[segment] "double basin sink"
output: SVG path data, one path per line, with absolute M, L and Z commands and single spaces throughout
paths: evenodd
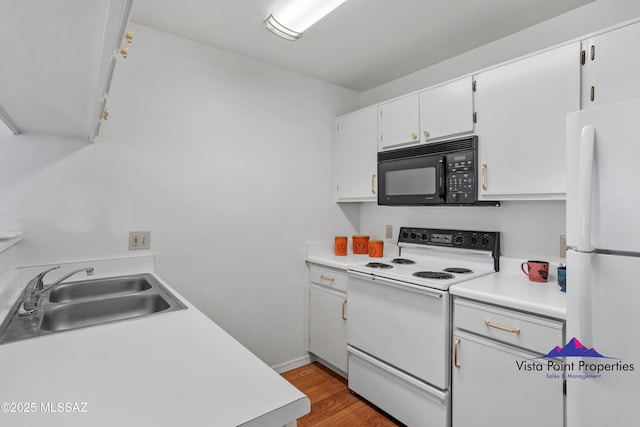
M 102 324 L 115 322 L 186 309 L 185 305 L 174 296 L 152 275 L 144 273 L 131 275 L 103 278 L 62 283 L 43 293 L 38 310 L 32 314 L 23 314 L 19 311 L 21 300 L 17 303 L 12 312 L 0 327 L 0 344 L 13 341 Z

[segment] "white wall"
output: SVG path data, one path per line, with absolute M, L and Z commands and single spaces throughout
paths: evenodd
M 332 148 L 335 116 L 357 107 L 358 93 L 151 29 L 135 25 L 136 38 L 127 60 L 118 63 L 109 101 L 110 117 L 101 131 L 100 140 L 94 144 L 36 135 L 0 136 L 0 230 L 23 230 L 22 257 L 27 263 L 106 257 L 126 253 L 129 230 L 150 230 L 157 272 L 181 293 L 271 366 L 307 355 L 305 242 L 326 240 L 336 234 L 351 234 L 359 228 L 358 206 L 339 206 L 333 203 L 333 159 Z
M 373 203 L 364 203 L 361 210 L 360 232 L 383 237 L 386 224 L 394 225 L 394 234 L 403 224 L 408 226 L 469 229 L 502 232 L 502 255 L 523 258 L 542 258 L 554 261 L 562 261 L 559 254 L 559 239 L 565 232 L 565 205 L 564 201 L 546 202 L 523 201 L 519 202 L 505 202 L 499 208 L 423 208 L 381 207 Z M 598 0 L 580 8 L 514 34 L 396 80 L 361 93 L 361 107 L 371 105 L 445 81 L 509 60 L 547 48 L 640 16 L 640 0 Z

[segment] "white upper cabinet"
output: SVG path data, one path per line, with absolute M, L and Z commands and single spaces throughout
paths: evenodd
M 375 106 L 342 116 L 337 118 L 336 161 L 337 166 L 336 177 L 336 201 L 377 201 L 377 110 Z
M 419 98 L 418 94 L 413 94 L 384 103 L 378 106 L 379 118 L 379 138 L 378 147 L 380 151 L 387 149 L 397 148 L 420 142 L 419 131 L 420 131 Z
M 487 200 L 530 199 L 561 199 L 565 197 L 566 188 L 565 175 L 565 115 L 580 108 L 580 42 L 575 42 L 479 73 L 476 77 L 475 103 L 477 118 L 475 129 L 479 139 L 480 159 L 479 199 Z
M 422 142 L 427 142 L 449 136 L 472 132 L 474 128 L 473 121 L 473 103 L 472 76 L 464 78 L 423 91 L 419 95 L 420 121 L 420 137 Z
M 121 49 L 122 39 L 130 15 L 133 0 L 78 1 L 74 0 L 30 0 L 4 2 L 0 16 L 0 39 L 8 41 L 3 46 L 3 59 L 0 76 L 0 107 L 20 132 L 32 132 L 93 140 L 106 107 L 104 97 L 115 65 L 114 56 Z
M 582 45 L 583 52 L 582 57 L 583 67 L 582 108 L 587 108 L 638 97 L 640 97 L 640 81 L 637 76 L 640 68 L 640 57 L 637 53 L 637 45 L 640 38 L 640 23 L 636 23 L 597 36 L 584 41 Z

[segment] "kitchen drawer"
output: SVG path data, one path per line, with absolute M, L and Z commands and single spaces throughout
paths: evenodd
M 347 279 L 346 272 L 325 267 L 323 267 L 312 264 L 310 266 L 310 281 L 319 285 L 326 286 L 330 288 L 342 291 L 347 293 Z
M 349 372 L 348 385 L 350 389 L 406 425 L 416 427 L 450 426 L 450 396 L 448 391 L 443 391 L 418 380 L 414 377 L 396 369 L 350 346 L 346 348 L 349 353 Z
M 555 347 L 564 345 L 563 334 L 563 322 L 537 316 L 505 308 L 502 308 L 457 298 L 454 302 L 454 328 L 464 330 L 542 354 L 546 354 Z

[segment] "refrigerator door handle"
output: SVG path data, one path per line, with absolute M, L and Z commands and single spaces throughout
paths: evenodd
M 594 249 L 591 240 L 591 231 L 592 227 L 591 220 L 592 190 L 592 181 L 595 145 L 595 129 L 593 125 L 587 125 L 582 128 L 579 153 L 578 174 L 577 209 L 579 224 L 576 249 L 580 252 L 593 252 Z
M 567 263 L 571 265 L 571 269 L 568 271 L 567 278 L 571 283 L 567 290 L 567 311 L 571 313 L 570 317 L 572 321 L 568 322 L 567 329 L 567 341 L 570 335 L 573 338 L 578 338 L 586 347 L 594 347 L 597 345 L 593 341 L 593 322 L 591 273 L 593 253 L 582 253 L 575 251 L 569 251 L 567 254 Z

